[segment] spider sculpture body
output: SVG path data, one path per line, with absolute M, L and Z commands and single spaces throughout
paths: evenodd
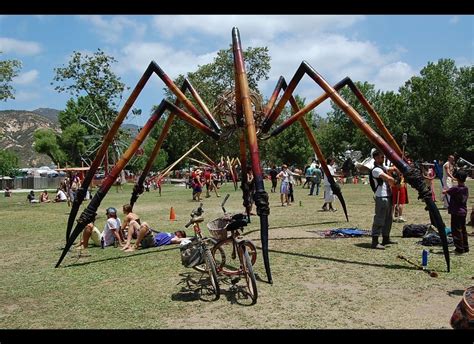
M 142 174 L 134 187 L 130 202 L 132 206 L 143 191 L 143 183 L 175 118 L 178 117 L 216 140 L 224 139 L 234 132 L 238 132 L 240 143 L 240 166 L 252 166 L 255 183 L 254 201 L 260 221 L 260 231 L 264 264 L 269 284 L 273 283 L 268 252 L 268 219 L 270 212 L 267 194 L 265 190 L 258 148 L 258 139 L 268 139 L 278 134 L 295 122 L 300 123 L 331 184 L 332 189 L 340 201 L 348 221 L 347 209 L 340 189 L 329 172 L 325 157 L 319 147 L 314 134 L 303 116 L 328 98 L 340 107 L 363 132 L 368 139 L 400 170 L 408 183 L 418 191 L 420 199 L 425 201 L 433 224 L 438 228 L 442 241 L 448 272 L 449 268 L 449 254 L 443 220 L 431 197 L 431 192 L 424 182 L 420 171 L 408 165 L 402 157 L 402 151 L 375 111 L 352 81 L 347 77 L 332 87 L 327 81 L 304 60 L 288 84 L 281 76 L 267 105 L 263 109 L 261 100 L 249 90 L 239 32 L 237 28 L 232 29 L 232 40 L 234 59 L 235 89 L 224 94 L 217 102 L 218 121 L 217 122 L 197 92 L 187 79 L 178 88 L 155 61 L 151 62 L 122 108 L 110 130 L 105 137 L 75 199 L 69 216 L 66 233 L 66 245 L 56 265 L 58 267 L 76 238 L 88 223 L 92 222 L 99 206 L 117 177 L 131 159 L 151 130 L 166 110 L 170 113 Z M 157 74 L 176 97 L 175 104 L 163 99 L 130 146 L 115 165 L 85 210 L 81 214 L 73 231 L 71 231 L 80 205 L 91 181 L 118 129 L 140 93 L 153 73 Z M 293 92 L 305 73 L 325 92 L 300 110 L 293 96 Z M 359 113 L 342 98 L 338 91 L 347 85 L 371 116 L 383 137 L 378 134 L 364 120 Z M 292 108 L 294 114 L 270 133 L 268 133 L 288 101 Z M 248 206 L 248 190 L 243 186 L 244 207 Z M 185 94 L 188 91 L 198 105 L 199 111 Z M 242 185 L 246 184 L 246 169 L 242 168 Z M 250 165 L 247 161 L 247 148 L 249 151 Z M 283 94 L 279 97 L 281 90 Z

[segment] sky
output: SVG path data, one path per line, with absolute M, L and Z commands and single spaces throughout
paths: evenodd
M 228 48 L 231 43 L 231 29 L 238 26 L 243 48 L 262 46 L 268 47 L 271 60 L 269 79 L 260 82 L 259 89 L 266 98 L 270 96 L 279 77 L 284 76 L 287 81 L 291 79 L 302 61 L 306 61 L 332 85 L 348 76 L 354 81 L 366 81 L 383 91 L 395 91 L 430 62 L 436 62 L 443 57 L 453 59 L 458 67 L 474 65 L 474 15 L 169 15 L 0 15 L 0 60 L 15 59 L 22 61 L 22 69 L 11 85 L 15 88 L 15 99 L 0 103 L 0 110 L 33 110 L 41 107 L 62 110 L 71 95 L 53 90 L 54 68 L 66 66 L 75 50 L 90 55 L 100 49 L 117 60 L 112 69 L 130 89 L 124 93 L 117 110 L 121 108 L 152 59 L 172 78 L 194 71 L 201 65 L 212 62 L 219 50 Z M 141 118 L 130 116 L 125 122 L 141 125 L 146 122 L 153 106 L 163 100 L 164 83 L 154 74 L 132 107 L 142 109 Z M 306 75 L 294 92 L 310 101 L 324 92 Z M 327 100 L 315 110 L 323 117 L 331 108 Z

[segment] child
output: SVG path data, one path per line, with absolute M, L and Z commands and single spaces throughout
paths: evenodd
M 456 172 L 455 178 L 458 180 L 458 185 L 443 191 L 444 194 L 448 194 L 450 197 L 448 211 L 451 216 L 451 227 L 453 239 L 455 247 L 455 253 L 460 254 L 469 252 L 468 239 L 466 228 L 468 189 L 465 185 L 467 174 L 464 170 L 460 170 Z

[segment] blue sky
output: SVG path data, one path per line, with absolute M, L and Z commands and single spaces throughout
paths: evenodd
M 378 89 L 395 91 L 429 62 L 435 62 L 442 58 L 452 58 L 458 66 L 474 65 L 474 16 L 470 15 L 218 15 L 158 15 L 154 16 L 62 15 L 1 15 L 0 21 L 0 59 L 20 59 L 23 64 L 20 75 L 14 79 L 15 99 L 0 103 L 0 109 L 33 110 L 40 107 L 63 109 L 70 96 L 65 93 L 57 93 L 51 84 L 55 68 L 67 64 L 73 51 L 93 54 L 99 48 L 119 60 L 112 68 L 127 86 L 134 87 L 151 60 L 155 60 L 170 77 L 174 78 L 212 61 L 218 50 L 227 48 L 231 42 L 231 31 L 234 26 L 239 28 L 243 47 L 268 46 L 271 59 L 270 79 L 260 83 L 262 94 L 269 97 L 279 76 L 283 75 L 288 80 L 293 76 L 301 61 L 305 60 L 332 85 L 347 76 L 356 81 L 367 81 L 374 84 Z M 134 106 L 143 110 L 142 118 L 128 119 L 129 123 L 140 125 L 144 123 L 154 104 L 158 104 L 163 97 L 163 83 L 155 74 L 146 86 Z M 295 91 L 310 101 L 322 93 L 321 89 L 306 76 Z M 323 117 L 330 106 L 327 101 L 316 109 Z M 124 100 L 128 97 L 130 91 L 125 91 Z

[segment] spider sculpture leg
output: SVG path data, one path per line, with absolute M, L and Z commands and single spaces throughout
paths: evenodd
M 360 128 L 370 141 L 385 154 L 389 160 L 393 163 L 404 176 L 406 181 L 419 192 L 419 198 L 424 200 L 436 227 L 438 228 L 441 239 L 443 243 L 443 249 L 448 273 L 450 270 L 450 261 L 444 222 L 436 206 L 430 196 L 430 190 L 424 183 L 421 171 L 410 166 L 406 162 L 401 156 L 401 150 L 397 144 L 390 145 L 371 128 L 357 111 L 346 102 L 340 95 L 337 90 L 327 83 L 307 62 L 303 61 L 288 86 L 274 110 L 268 116 L 262 124 L 262 132 L 268 131 L 271 125 L 281 112 L 285 104 L 290 98 L 292 93 L 305 73 L 309 75 L 326 93 L 315 100 L 310 104 L 315 106 L 328 97 L 346 113 L 358 128 Z M 366 108 L 371 107 L 362 95 L 355 87 L 352 82 L 349 82 L 345 79 L 337 85 L 338 88 L 348 84 L 351 89 Z M 304 115 L 309 107 L 309 105 L 298 112 L 288 120 L 294 122 Z M 380 120 L 379 129 L 380 125 L 386 130 L 380 129 L 391 142 L 396 142 Z M 375 109 L 368 112 L 374 117 Z M 276 130 L 282 131 L 285 128 L 282 126 Z
M 250 100 L 249 89 L 240 38 L 238 29 L 234 27 L 232 30 L 232 36 L 234 63 L 234 67 L 236 90 L 236 103 L 237 115 L 240 116 L 240 123 L 244 125 L 246 133 L 246 137 L 249 150 L 249 155 L 253 172 L 255 184 L 255 190 L 254 199 L 258 216 L 260 217 L 260 230 L 262 246 L 262 252 L 266 274 L 270 284 L 273 284 L 268 253 L 268 217 L 270 210 L 268 200 L 268 195 L 264 188 L 264 181 L 260 162 L 255 124 L 252 107 Z M 241 155 L 242 170 L 246 170 L 246 166 L 242 160 L 243 156 Z

